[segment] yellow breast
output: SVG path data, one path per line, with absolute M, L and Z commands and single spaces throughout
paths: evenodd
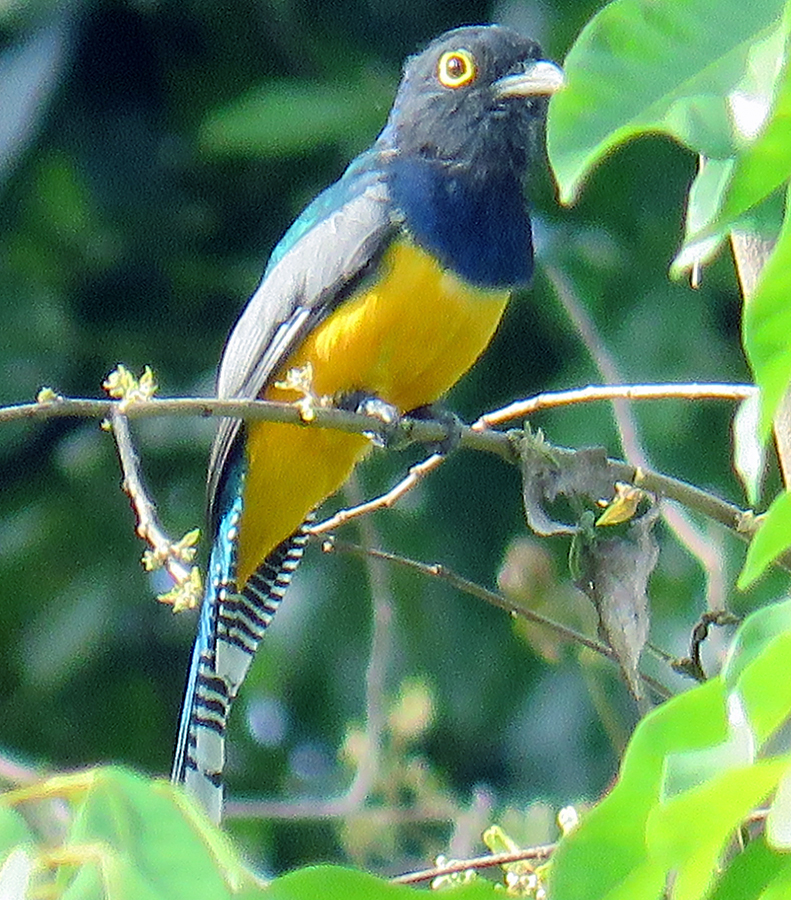
M 468 286 L 411 243 L 396 242 L 384 257 L 375 283 L 359 289 L 308 336 L 283 365 L 273 381 L 282 381 L 289 369 L 311 363 L 314 391 L 320 397 L 362 390 L 397 407 L 402 413 L 435 402 L 469 369 L 490 342 L 507 302 L 509 292 L 485 290 Z M 295 531 L 311 510 L 340 488 L 369 446 L 367 438 L 321 429 L 266 423 L 251 423 L 248 428 L 248 472 L 240 533 L 238 581 L 241 586 L 277 544 Z M 296 399 L 294 392 L 269 387 L 265 398 L 289 402 Z

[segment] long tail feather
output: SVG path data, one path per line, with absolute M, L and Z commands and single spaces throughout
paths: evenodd
M 219 523 L 210 561 L 209 576 L 196 637 L 182 710 L 172 774 L 173 781 L 183 783 L 205 808 L 213 821 L 220 822 L 223 801 L 222 778 L 225 753 L 224 743 L 226 724 L 231 705 L 248 671 L 258 645 L 282 600 L 292 576 L 302 557 L 307 540 L 308 521 L 294 534 L 279 545 L 251 577 L 240 593 L 235 590 L 236 551 L 238 527 L 242 506 L 242 490 Z

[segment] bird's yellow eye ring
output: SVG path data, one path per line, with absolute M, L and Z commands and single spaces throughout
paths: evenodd
M 464 49 L 459 49 L 452 51 L 447 51 L 440 58 L 438 65 L 438 79 L 443 86 L 455 89 L 468 84 L 476 78 L 477 70 L 474 58 L 470 52 Z

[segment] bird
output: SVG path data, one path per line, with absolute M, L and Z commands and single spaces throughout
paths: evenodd
M 272 251 L 260 283 L 229 335 L 218 370 L 217 397 L 296 402 L 307 379 L 311 394 L 344 409 L 391 411 L 397 416 L 431 408 L 477 360 L 492 339 L 513 290 L 529 285 L 534 265 L 531 220 L 524 187 L 535 159 L 543 154 L 543 126 L 549 97 L 563 85 L 562 69 L 544 56 L 538 43 L 503 25 L 469 25 L 447 31 L 407 61 L 385 126 L 371 147 L 352 161 L 341 177 L 305 208 Z M 312 512 L 341 486 L 372 445 L 369 436 L 289 424 L 222 419 L 212 447 L 208 478 L 208 525 L 212 543 L 205 589 L 182 709 L 172 774 L 218 823 L 223 805 L 224 740 L 229 710 L 305 549 Z

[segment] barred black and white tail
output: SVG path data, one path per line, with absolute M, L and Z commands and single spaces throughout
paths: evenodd
M 225 730 L 230 707 L 246 675 L 261 639 L 282 600 L 292 576 L 302 557 L 307 540 L 308 521 L 293 535 L 280 544 L 250 578 L 240 593 L 235 590 L 236 551 L 241 505 L 240 494 L 237 500 L 221 519 L 212 551 L 208 578 L 182 711 L 172 774 L 173 781 L 182 782 L 204 807 L 215 823 L 221 820 L 223 796 L 222 782 Z

